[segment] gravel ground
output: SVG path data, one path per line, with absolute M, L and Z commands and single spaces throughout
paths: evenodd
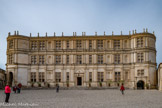
M 5 96 L 4 91 L 0 90 L 0 108 L 9 108 L 7 107 L 14 108 L 63 108 L 162 108 L 162 92 L 160 92 L 156 90 L 126 90 L 124 95 L 123 96 L 119 90 L 113 90 L 109 89 L 111 90 L 62 90 L 58 93 L 57 94 L 55 90 L 24 90 L 19 94 L 15 94 L 12 92 L 10 96 L 9 104 L 4 104 Z

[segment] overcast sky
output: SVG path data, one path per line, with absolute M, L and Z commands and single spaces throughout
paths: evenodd
M 162 31 L 162 0 L 0 0 L 0 68 L 5 69 L 6 59 L 6 50 L 7 44 L 6 39 L 9 31 L 13 34 L 15 30 L 18 30 L 20 34 L 29 36 L 30 31 L 33 35 L 37 35 L 38 31 L 43 37 L 47 31 L 49 35 L 53 36 L 53 32 L 56 32 L 56 35 L 61 35 L 61 32 L 64 32 L 64 35 L 72 35 L 73 32 L 77 32 L 78 35 L 81 35 L 82 32 L 86 32 L 87 35 L 92 35 L 97 31 L 101 36 L 105 30 L 107 32 L 105 33 L 110 35 L 114 30 L 114 34 L 120 34 L 120 31 L 123 31 L 123 34 L 129 34 L 129 31 L 136 29 L 138 33 L 143 31 L 143 28 L 148 28 L 148 31 L 152 33 L 154 30 L 156 37 L 157 61 L 158 65 L 162 60 L 162 37 L 161 39 Z

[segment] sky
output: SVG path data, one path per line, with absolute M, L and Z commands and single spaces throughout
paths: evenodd
M 57 35 L 61 35 L 62 31 L 63 33 L 68 36 L 73 34 L 73 32 L 77 32 L 77 35 L 81 35 L 83 31 L 86 32 L 86 35 L 94 35 L 96 31 L 99 35 L 103 35 L 104 31 L 110 36 L 114 30 L 114 35 L 120 35 L 121 30 L 125 34 L 130 34 L 128 32 L 136 29 L 138 33 L 143 31 L 143 28 L 148 28 L 148 32 L 153 33 L 151 32 L 155 31 L 156 38 L 157 60 L 157 65 L 162 61 L 162 57 L 160 57 L 162 54 L 162 40 L 161 36 L 162 32 L 162 0 L 0 0 L 0 68 L 6 69 L 5 65 L 7 60 L 6 53 L 7 44 L 6 39 L 9 31 L 13 35 L 15 30 L 19 30 L 19 34 L 29 36 L 30 32 L 31 34 L 36 36 L 39 31 L 40 36 L 45 36 L 46 31 L 52 37 L 55 31 Z

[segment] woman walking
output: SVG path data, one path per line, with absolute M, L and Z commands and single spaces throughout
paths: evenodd
M 125 89 L 123 83 L 122 84 L 120 89 L 122 93 L 122 95 L 124 95 L 124 91 Z
M 8 103 L 9 102 L 10 92 L 11 94 L 11 89 L 9 85 L 7 84 L 5 87 L 5 91 L 6 97 L 5 102 Z

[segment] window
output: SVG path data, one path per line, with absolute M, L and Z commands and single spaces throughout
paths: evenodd
M 128 76 L 129 74 L 127 70 L 125 73 L 125 80 L 128 80 Z
M 120 62 L 120 54 L 115 54 L 114 57 L 114 62 L 115 64 L 119 64 Z
M 120 75 L 121 77 L 120 72 L 115 72 L 115 80 L 116 82 L 120 81 Z
M 61 73 L 60 72 L 56 72 L 55 77 L 56 82 L 61 82 Z
M 98 82 L 103 82 L 103 72 L 98 72 L 97 74 Z
M 124 43 L 124 48 L 128 48 L 127 44 L 127 40 L 125 40 Z
M 13 64 L 13 54 L 9 54 L 8 56 L 8 60 L 9 64 Z
M 36 72 L 31 72 L 31 78 L 30 76 L 31 82 L 36 82 Z
M 31 64 L 37 64 L 37 60 L 36 55 L 32 55 L 34 56 L 31 56 Z
M 92 82 L 92 72 L 89 72 L 89 82 Z
M 39 44 L 39 48 L 40 50 L 44 50 L 45 48 L 45 41 L 40 41 Z
M 69 63 L 69 55 L 67 55 L 66 62 L 68 65 Z
M 108 41 L 107 43 L 107 47 L 109 50 L 110 46 L 110 41 Z
M 69 72 L 67 72 L 66 75 L 67 76 L 66 80 L 69 81 Z
M 89 55 L 89 64 L 92 64 L 92 55 Z
M 137 70 L 137 76 L 144 76 L 144 70 L 143 69 L 141 70 Z
M 39 82 L 44 82 L 44 72 L 39 72 Z
M 138 39 L 137 37 L 137 47 L 140 48 L 138 47 L 143 47 L 143 37 L 139 37 Z
M 39 58 L 39 64 L 45 64 L 44 59 L 44 55 L 40 55 Z
M 138 63 L 142 63 L 144 58 L 143 55 L 143 53 L 137 53 L 137 61 Z
M 61 64 L 61 55 L 56 55 L 56 57 L 55 61 L 56 59 L 55 63 L 57 64 Z
M 76 43 L 76 47 L 77 49 L 81 49 L 82 47 L 82 45 L 81 40 L 77 40 Z
M 89 40 L 89 49 L 92 49 L 92 40 Z
M 37 41 L 32 41 L 31 44 L 31 48 L 32 50 L 37 49 Z
M 9 48 L 12 49 L 13 47 L 13 40 L 10 40 L 9 43 Z
M 77 59 L 76 63 L 78 64 L 82 64 L 82 56 L 81 55 L 77 55 Z
M 128 63 L 128 58 L 126 54 L 125 57 L 125 63 Z
M 70 48 L 69 43 L 69 41 L 66 41 L 67 50 L 68 49 Z
M 61 41 L 55 41 L 56 47 L 56 49 L 61 49 Z
M 103 64 L 103 55 L 98 55 L 97 61 L 98 59 L 98 64 Z
M 97 48 L 99 49 L 103 49 L 103 40 L 97 40 Z
M 114 49 L 120 49 L 120 40 L 114 40 Z

